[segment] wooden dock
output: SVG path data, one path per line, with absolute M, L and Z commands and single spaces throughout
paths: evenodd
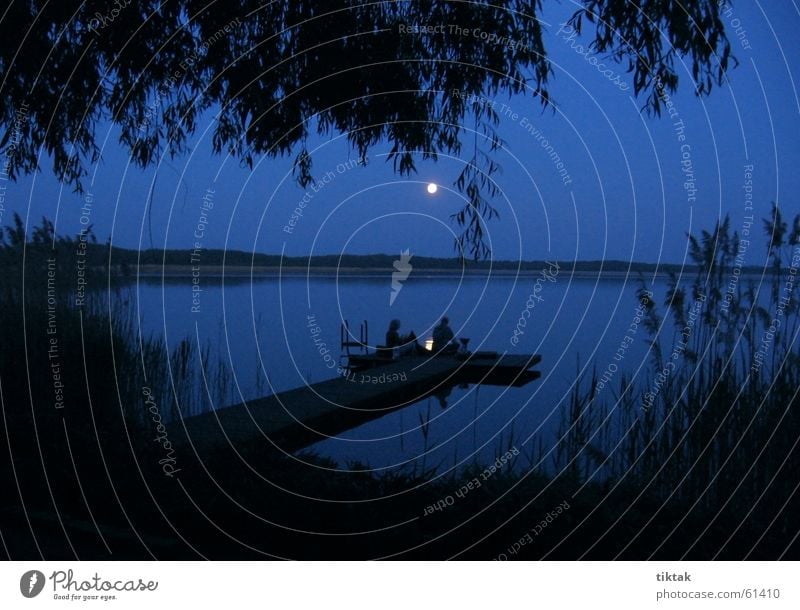
M 477 353 L 463 361 L 451 356 L 405 358 L 341 377 L 184 419 L 182 427 L 178 421 L 174 427 L 183 429 L 176 435 L 178 444 L 191 442 L 199 452 L 208 447 L 264 440 L 286 451 L 294 451 L 322 439 L 327 435 L 335 435 L 458 384 L 523 385 L 539 377 L 539 372 L 529 370 L 541 360 L 540 355 L 497 355 Z

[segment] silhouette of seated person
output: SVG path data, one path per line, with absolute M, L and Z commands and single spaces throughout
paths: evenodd
M 401 323 L 399 319 L 393 319 L 390 323 L 385 339 L 385 346 L 388 351 L 398 347 L 400 355 L 419 353 L 421 349 L 417 341 L 417 338 L 413 330 L 407 335 L 403 336 L 399 333 Z
M 435 353 L 452 353 L 457 351 L 457 345 L 454 341 L 454 334 L 452 330 L 449 326 L 449 320 L 447 317 L 443 317 L 439 325 L 435 327 L 432 334 L 433 340 L 432 351 Z

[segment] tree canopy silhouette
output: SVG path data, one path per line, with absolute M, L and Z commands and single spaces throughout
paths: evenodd
M 544 106 L 553 103 L 549 91 L 553 75 L 544 43 L 541 0 L 417 0 L 410 2 L 372 2 L 361 0 L 241 0 L 237 3 L 203 0 L 104 0 L 68 1 L 13 1 L 0 17 L 2 89 L 0 108 L 7 173 L 12 177 L 38 169 L 40 154 L 50 155 L 58 178 L 80 189 L 88 168 L 99 160 L 98 126 L 111 123 L 118 129 L 120 143 L 143 168 L 165 153 L 178 156 L 207 115 L 213 117 L 212 140 L 215 151 L 229 153 L 250 165 L 260 156 L 293 155 L 297 179 L 304 186 L 312 180 L 312 162 L 306 143 L 310 134 L 343 133 L 362 160 L 379 143 L 390 146 L 390 159 L 400 174 L 413 173 L 418 159 L 434 159 L 440 154 L 462 155 L 466 130 L 478 129 L 483 148 L 470 149 L 457 183 L 469 202 L 456 218 L 465 229 L 459 244 L 476 256 L 483 254 L 481 219 L 492 217 L 493 174 L 497 169 L 491 154 L 501 144 L 493 128 L 499 120 L 491 107 L 475 102 L 475 97 L 528 93 Z M 662 104 L 657 84 L 672 93 L 680 81 L 676 58 L 687 60 L 697 94 L 705 94 L 722 81 L 731 56 L 717 0 L 582 0 L 570 23 L 596 51 L 620 62 L 630 73 L 635 95 L 645 98 L 644 107 L 658 115 Z

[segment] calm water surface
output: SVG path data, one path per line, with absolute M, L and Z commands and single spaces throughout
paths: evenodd
M 360 321 L 368 320 L 370 343 L 381 343 L 390 318 L 402 319 L 402 332 L 413 330 L 421 338 L 427 337 L 442 315 L 449 315 L 456 336 L 470 337 L 470 349 L 542 354 L 541 378 L 521 388 L 486 386 L 455 387 L 448 395 L 433 396 L 309 448 L 336 461 L 342 469 L 432 468 L 445 469 L 456 464 L 490 460 L 512 445 L 520 449 L 522 462 L 542 448 L 545 452 L 553 446 L 560 417 L 580 369 L 590 374 L 594 365 L 599 375 L 612 363 L 617 364 L 615 387 L 624 371 L 631 377 L 645 368 L 648 353 L 647 334 L 641 324 L 621 362 L 613 359 L 635 316 L 639 279 L 580 279 L 560 272 L 548 280 L 526 277 L 483 276 L 453 277 L 410 275 L 390 305 L 392 289 L 389 277 L 290 276 L 246 279 L 207 280 L 193 291 L 191 280 L 146 278 L 134 290 L 143 330 L 166 340 L 171 349 L 183 339 L 211 347 L 212 355 L 222 361 L 235 383 L 223 406 L 335 377 L 340 353 L 340 321 L 346 318 L 357 333 Z M 650 288 L 657 303 L 662 303 L 668 286 L 660 279 Z M 516 328 L 518 344 L 510 342 Z

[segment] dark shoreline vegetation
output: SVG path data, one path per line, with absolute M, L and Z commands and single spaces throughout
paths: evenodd
M 693 270 L 690 281 L 674 282 L 663 305 L 644 298 L 648 286 L 643 281 L 639 301 L 646 304 L 643 321 L 653 345 L 649 370 L 632 381 L 622 369 L 608 382 L 598 368 L 576 382 L 571 401 L 562 414 L 560 441 L 552 448 L 519 446 L 519 454 L 483 480 L 488 464 L 475 464 L 460 472 L 398 471 L 381 474 L 337 471 L 331 460 L 306 453 L 300 459 L 280 454 L 264 441 L 197 456 L 190 445 L 166 445 L 179 417 L 228 392 L 225 371 L 186 340 L 169 353 L 160 339 L 139 336 L 131 304 L 115 297 L 115 279 L 107 273 L 109 247 L 94 243 L 89 232 L 75 238 L 55 238 L 49 221 L 27 234 L 20 223 L 5 229 L 0 247 L 1 268 L 0 387 L 3 444 L 8 452 L 0 467 L 6 500 L 0 518 L 4 546 L 14 559 L 163 559 L 354 558 L 663 559 L 800 559 L 794 516 L 800 511 L 800 452 L 798 448 L 800 364 L 797 270 L 800 235 L 800 215 L 789 228 L 775 208 L 764 226 L 770 240 L 769 261 L 759 293 L 749 280 L 731 284 L 742 242 L 726 221 L 690 242 Z M 82 308 L 75 305 L 80 242 L 87 243 L 89 286 Z M 131 266 L 125 251 L 114 248 L 111 260 Z M 517 447 L 510 438 L 495 450 L 498 458 Z M 662 322 L 669 316 L 675 331 L 666 336 Z M 391 256 L 368 263 L 391 266 Z M 172 255 L 186 265 L 188 252 Z M 455 494 L 477 479 L 469 493 Z M 209 250 L 204 263 L 215 260 Z
M 191 271 L 191 267 L 243 269 L 256 268 L 303 270 L 310 269 L 347 269 L 392 271 L 398 256 L 389 254 L 327 254 L 311 256 L 285 256 L 235 250 L 204 249 L 193 259 L 193 250 L 169 249 L 162 250 L 154 249 L 132 250 L 107 243 L 99 245 L 90 232 L 84 233 L 83 259 L 87 268 L 96 271 L 110 270 L 114 278 L 136 275 L 137 268 L 158 269 L 183 268 Z M 498 271 L 539 273 L 547 261 L 478 260 L 421 256 L 413 256 L 411 260 L 416 271 Z M 594 261 L 555 261 L 565 270 L 588 273 L 597 272 L 640 274 L 696 274 L 702 269 L 692 260 L 683 265 L 672 263 L 650 263 L 616 260 Z M 25 237 L 21 218 L 14 214 L 14 226 L 6 227 L 6 234 L 18 240 Z M 81 240 L 79 235 L 74 238 L 59 238 L 59 246 L 67 256 Z M 761 275 L 765 268 L 753 265 L 742 266 L 742 273 L 746 275 Z M 51 224 L 47 219 L 42 219 L 41 231 Z
M 84 259 L 88 269 L 99 271 L 109 270 L 114 278 L 134 276 L 138 267 L 168 273 L 172 269 L 181 269 L 190 275 L 192 267 L 236 270 L 261 269 L 279 270 L 336 269 L 373 271 L 382 270 L 391 272 L 398 256 L 389 254 L 285 256 L 236 250 L 204 249 L 194 259 L 192 249 L 149 249 L 135 250 L 86 240 Z M 473 272 L 521 272 L 538 273 L 548 261 L 479 260 L 414 256 L 411 261 L 416 272 L 456 271 Z M 678 274 L 691 275 L 702 270 L 692 260 L 683 265 L 671 263 L 652 263 L 616 260 L 593 261 L 556 261 L 560 267 L 571 272 L 584 273 L 600 272 L 638 274 Z M 764 267 L 750 265 L 742 267 L 742 274 L 757 275 L 764 273 Z M 15 226 L 7 228 L 7 234 L 24 232 L 20 219 L 15 215 Z M 63 238 L 61 246 L 66 251 L 80 240 L 77 236 L 74 240 Z M 43 220 L 45 226 L 49 221 Z

